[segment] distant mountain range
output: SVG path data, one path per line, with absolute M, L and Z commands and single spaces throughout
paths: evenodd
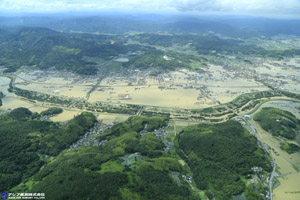
M 286 56 L 300 55 L 300 49 L 294 49 L 278 51 L 265 49 L 257 46 L 244 44 L 242 38 L 265 36 L 272 36 L 281 34 L 300 35 L 300 20 L 286 20 L 258 18 L 228 18 L 212 17 L 208 18 L 175 16 L 141 15 L 114 16 L 107 16 L 57 17 L 52 16 L 44 17 L 0 17 L 0 66 L 5 66 L 8 72 L 13 72 L 22 66 L 30 66 L 42 69 L 54 68 L 58 70 L 65 70 L 87 75 L 95 74 L 98 70 L 97 63 L 89 61 L 85 58 L 98 58 L 110 60 L 114 57 L 132 52 L 139 52 L 140 56 L 131 56 L 128 63 L 122 65 L 126 67 L 148 68 L 150 66 L 162 69 L 173 69 L 179 66 L 188 66 L 192 59 L 191 55 L 172 55 L 181 62 L 166 62 L 162 55 L 167 53 L 152 46 L 172 47 L 172 45 L 188 45 L 200 55 L 205 55 L 213 53 L 219 54 L 254 55 L 271 57 L 281 59 Z M 128 44 L 129 39 L 141 44 Z M 123 34 L 133 31 L 137 34 Z
M 239 18 L 235 17 L 213 16 L 208 17 L 198 16 L 165 16 L 147 14 L 131 15 L 120 15 L 90 16 L 49 16 L 4 17 L 0 17 L 0 26 L 4 27 L 23 26 L 28 26 L 45 27 L 64 32 L 70 32 L 74 31 L 91 33 L 92 32 L 107 33 L 120 34 L 131 31 L 146 32 L 158 32 L 181 33 L 195 33 L 199 34 L 211 32 L 219 33 L 223 35 L 238 37 L 247 37 L 263 35 L 266 36 L 272 36 L 280 34 L 295 35 L 300 35 L 300 20 L 292 19 L 278 19 L 251 17 L 243 17 Z

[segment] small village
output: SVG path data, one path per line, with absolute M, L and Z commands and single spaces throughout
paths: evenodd
M 165 105 L 168 107 L 176 107 L 201 108 L 216 105 L 230 101 L 237 96 L 242 93 L 259 91 L 268 89 L 263 85 L 252 80 L 245 79 L 241 74 L 234 72 L 227 71 L 219 66 L 210 66 L 208 71 L 199 70 L 193 71 L 186 69 L 182 69 L 174 72 L 162 73 L 156 76 L 151 76 L 151 71 L 131 70 L 122 70 L 113 73 L 102 80 L 97 88 L 90 93 L 88 101 L 92 103 L 98 102 L 139 104 L 160 105 Z M 97 84 L 97 75 L 90 77 L 83 77 L 65 72 L 56 72 L 50 71 L 48 72 L 34 71 L 19 74 L 16 80 L 16 86 L 22 89 L 33 88 L 34 91 L 59 96 L 64 99 L 73 98 L 77 101 L 82 101 L 86 100 L 88 92 L 92 90 L 93 85 Z M 155 96 L 156 100 L 147 102 L 147 98 L 153 98 Z M 169 100 L 171 96 L 177 99 L 173 102 Z M 53 83 L 59 80 L 59 83 Z
M 111 125 L 105 125 L 100 122 L 97 122 L 94 126 L 93 128 L 92 128 L 82 136 L 79 140 L 74 143 L 69 147 L 68 151 L 71 151 L 83 146 L 99 146 L 104 145 L 107 141 L 108 140 L 104 140 L 98 141 L 99 140 L 95 139 L 103 133 L 108 129 L 111 128 Z

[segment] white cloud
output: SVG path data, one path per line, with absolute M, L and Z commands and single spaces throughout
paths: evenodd
M 8 11 L 8 10 L 29 11 L 35 10 L 39 11 L 54 10 L 52 11 L 58 10 L 56 11 L 65 10 L 83 10 L 88 9 L 92 10 L 103 9 L 107 8 L 108 9 L 137 9 L 141 10 L 166 9 L 170 9 L 169 5 L 172 0 L 164 0 L 166 1 L 158 0 L 0 0 L 0 9 Z
M 261 13 L 278 14 L 300 14 L 300 4 L 299 0 L 206 0 L 208 1 L 202 0 L 184 0 L 182 1 L 178 0 L 174 0 L 175 7 L 179 10 L 188 11 L 221 11 L 237 13 L 250 13 L 257 14 Z
M 293 14 L 300 15 L 300 0 L 0 0 L 0 10 L 5 11 L 22 11 L 26 12 L 39 11 L 83 11 L 88 10 L 111 9 L 153 10 L 161 11 L 165 10 L 168 11 L 175 10 L 185 12 L 226 12 L 232 14 L 236 13 L 243 14 L 258 14 L 262 13 L 267 14 Z
M 102 9 L 107 8 L 108 2 L 103 3 L 99 3 L 99 1 L 83 1 L 75 0 L 71 1 L 65 0 L 0 0 L 0 9 L 3 10 L 10 11 L 8 10 L 15 11 L 21 11 L 25 12 L 36 11 L 56 11 L 73 10 L 77 10 L 96 9 Z

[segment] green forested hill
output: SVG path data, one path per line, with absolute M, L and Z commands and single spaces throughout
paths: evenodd
M 297 137 L 297 131 L 300 131 L 300 120 L 294 115 L 291 112 L 271 107 L 265 107 L 259 112 L 254 115 L 253 119 L 259 123 L 262 128 L 272 134 L 272 135 L 281 137 L 289 139 L 296 139 Z M 299 152 L 300 150 L 300 149 L 299 145 L 292 143 L 287 140 L 281 139 L 280 144 L 280 148 L 284 150 L 290 154 L 292 153 Z
M 9 68 L 8 72 L 13 71 L 24 65 L 29 65 L 44 69 L 52 68 L 63 69 L 83 74 L 94 74 L 97 70 L 94 63 L 89 63 L 83 60 L 83 56 L 96 56 L 104 58 L 126 52 L 126 48 L 120 49 L 118 44 L 114 45 L 98 44 L 76 37 L 74 37 L 70 34 L 65 34 L 45 28 L 39 28 L 25 27 L 17 30 L 17 31 L 5 36 L 6 40 L 0 43 L 1 48 L 0 53 L 0 64 Z M 109 55 L 108 55 L 104 52 L 109 52 Z
M 163 69 L 174 69 L 180 67 L 187 67 L 191 58 L 185 59 L 181 57 L 177 60 L 173 60 L 167 61 L 163 58 L 164 52 L 155 48 L 147 46 L 132 44 L 124 44 L 128 41 L 125 36 L 109 35 L 79 34 L 64 33 L 51 30 L 47 28 L 31 27 L 22 27 L 13 32 L 0 31 L 0 64 L 8 68 L 5 72 L 13 72 L 22 66 L 31 66 L 32 68 L 45 69 L 54 68 L 58 70 L 65 70 L 87 75 L 95 74 L 98 70 L 97 63 L 87 61 L 86 57 L 93 57 L 110 60 L 114 57 L 131 53 L 136 55 L 128 55 L 130 62 L 125 64 L 124 67 L 131 67 L 147 69 L 149 67 L 153 67 Z
M 61 154 L 54 160 L 41 169 L 28 184 L 19 187 L 20 190 L 30 190 L 30 192 L 37 192 L 42 191 L 46 193 L 46 198 L 50 200 L 65 199 L 70 199 L 75 200 L 80 199 L 117 199 L 132 200 L 136 199 L 147 200 L 167 200 L 198 199 L 190 190 L 187 184 L 183 181 L 179 184 L 171 175 L 171 171 L 176 171 L 177 174 L 183 173 L 183 169 L 179 162 L 168 153 L 163 150 L 164 145 L 160 139 L 149 133 L 142 137 L 139 133 L 148 124 L 146 130 L 152 131 L 166 125 L 166 118 L 160 117 L 132 117 L 126 122 L 119 124 L 108 130 L 98 139 L 107 141 L 105 144 L 98 147 L 82 147 L 72 151 Z
M 262 109 L 259 113 L 255 114 L 254 118 L 253 119 L 259 123 L 261 127 L 275 136 L 281 136 L 290 139 L 294 139 L 296 135 L 296 130 L 300 130 L 300 120 L 296 118 L 293 114 L 287 111 L 275 108 L 269 107 L 265 107 L 267 108 L 262 108 Z
M 41 170 L 34 179 L 35 184 L 32 186 L 31 192 L 45 191 L 49 199 L 104 199 L 154 199 L 169 200 L 194 199 L 187 187 L 183 185 L 179 187 L 169 174 L 169 169 L 181 171 L 180 164 L 175 160 L 166 156 L 154 159 L 146 158 L 145 161 L 136 161 L 133 159 L 134 164 L 126 166 L 122 164 L 123 160 L 121 157 L 129 153 L 126 149 L 128 142 L 137 140 L 137 133 L 126 133 L 121 137 L 116 140 L 109 142 L 102 148 L 81 148 L 74 152 L 65 154 Z M 170 167 L 164 165 L 164 162 L 169 163 Z M 151 141 L 154 142 L 161 142 L 159 141 Z M 159 139 L 151 138 L 155 140 Z
M 41 114 L 31 112 L 25 108 L 18 108 L 0 117 L 0 145 L 4 148 L 0 148 L 0 191 L 23 192 L 44 192 L 48 200 L 70 199 L 74 200 L 89 199 L 111 200 L 115 199 L 134 200 L 180 200 L 184 199 L 191 200 L 200 199 L 198 192 L 194 191 L 190 185 L 195 182 L 199 189 L 208 191 L 208 196 L 213 194 L 216 199 L 228 199 L 230 195 L 242 193 L 245 189 L 245 183 L 241 180 L 251 174 L 253 166 L 261 166 L 266 170 L 270 170 L 270 166 L 261 149 L 257 147 L 256 140 L 237 122 L 231 121 L 216 125 L 202 124 L 186 127 L 178 138 L 178 151 L 181 157 L 185 159 L 189 167 L 181 165 L 178 160 L 181 159 L 174 149 L 166 152 L 164 142 L 153 134 L 152 132 L 168 125 L 169 117 L 157 117 L 135 116 L 122 123 L 116 125 L 105 131 L 97 138 L 101 145 L 77 147 L 69 151 L 63 151 L 76 141 L 94 125 L 95 117 L 90 113 L 85 112 L 71 120 L 63 126 L 53 122 L 40 120 Z M 193 174 L 193 183 L 186 180 L 181 175 Z M 181 154 L 181 149 L 188 156 Z M 56 110 L 57 108 L 48 111 Z
M 116 56 L 120 54 L 124 54 L 131 50 L 131 46 L 126 46 L 116 41 L 113 45 L 108 38 L 102 37 L 95 37 L 91 35 L 85 34 L 81 38 L 81 34 L 67 34 L 54 31 L 46 28 L 28 27 L 23 27 L 9 34 L 0 33 L 0 39 L 2 36 L 5 40 L 0 40 L 0 64 L 10 69 L 6 72 L 11 72 L 24 65 L 35 66 L 42 69 L 54 68 L 62 70 L 67 70 L 87 75 L 94 74 L 97 70 L 96 63 L 90 63 L 82 59 L 86 56 L 103 58 L 106 59 L 112 56 Z M 109 39 L 115 39 L 113 36 Z
M 89 113 L 83 113 L 72 120 L 68 122 L 66 126 L 62 127 L 55 123 L 48 121 L 39 121 L 39 114 L 33 113 L 26 108 L 18 108 L 5 115 L 0 116 L 0 190 L 3 191 L 7 190 L 25 180 L 35 174 L 45 162 L 44 157 L 46 155 L 56 155 L 75 141 L 94 125 L 95 121 L 95 117 Z
M 205 190 L 214 195 L 216 199 L 229 199 L 231 195 L 241 194 L 245 189 L 245 183 L 241 180 L 242 177 L 252 173 L 251 167 L 255 166 L 259 166 L 268 171 L 271 169 L 269 162 L 265 159 L 264 152 L 256 145 L 256 139 L 247 132 L 238 122 L 231 121 L 219 124 L 201 124 L 188 127 L 183 130 L 178 137 L 179 146 L 186 155 L 185 159 L 190 166 L 194 174 L 194 178 L 197 185 L 200 189 Z
M 50 108 L 46 110 L 41 112 L 40 115 L 43 116 L 55 115 L 59 114 L 63 112 L 63 109 L 62 108 L 54 107 L 50 107 Z

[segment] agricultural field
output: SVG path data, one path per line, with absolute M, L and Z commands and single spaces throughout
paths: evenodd
M 285 59 L 281 61 L 277 61 L 271 60 L 258 65 L 259 66 L 255 68 L 257 75 L 267 83 L 268 83 L 277 88 L 291 92 L 298 93 L 300 93 L 300 58 L 296 56 L 296 58 Z
M 185 69 L 161 74 L 153 77 L 150 73 L 138 71 L 127 76 L 122 75 L 122 74 L 110 76 L 104 79 L 96 91 L 91 94 L 89 101 L 93 102 L 100 101 L 107 101 L 115 103 L 125 103 L 165 107 L 195 109 L 208 107 L 222 103 L 226 103 L 232 100 L 240 94 L 268 90 L 268 88 L 260 83 L 255 81 L 252 79 L 246 79 L 235 74 L 227 71 L 221 66 L 210 65 L 207 69 L 207 71 L 198 71 Z M 127 97 L 123 98 L 123 95 L 128 95 Z
M 72 119 L 76 116 L 80 114 L 81 112 L 82 111 L 68 110 L 64 110 L 63 112 L 50 118 L 52 120 L 50 121 L 57 122 L 63 122 L 68 121 Z
M 81 98 L 85 98 L 87 93 L 97 81 L 96 79 L 92 79 L 88 78 L 82 79 L 82 77 L 77 76 L 71 73 L 48 72 L 37 71 L 26 73 L 23 72 L 18 75 L 15 82 L 16 86 L 22 89 L 26 90 L 30 90 L 43 93 L 61 96 L 70 97 Z
M 5 111 L 7 110 L 11 110 L 20 107 L 24 107 L 28 108 L 33 112 L 39 112 L 43 111 L 47 109 L 48 108 L 41 105 L 38 105 L 32 102 L 17 96 L 13 93 L 9 93 L 8 90 L 10 79 L 5 77 L 0 77 L 0 91 L 2 91 L 5 96 L 6 97 L 2 98 L 2 104 L 3 104 L 0 109 L 1 110 Z

